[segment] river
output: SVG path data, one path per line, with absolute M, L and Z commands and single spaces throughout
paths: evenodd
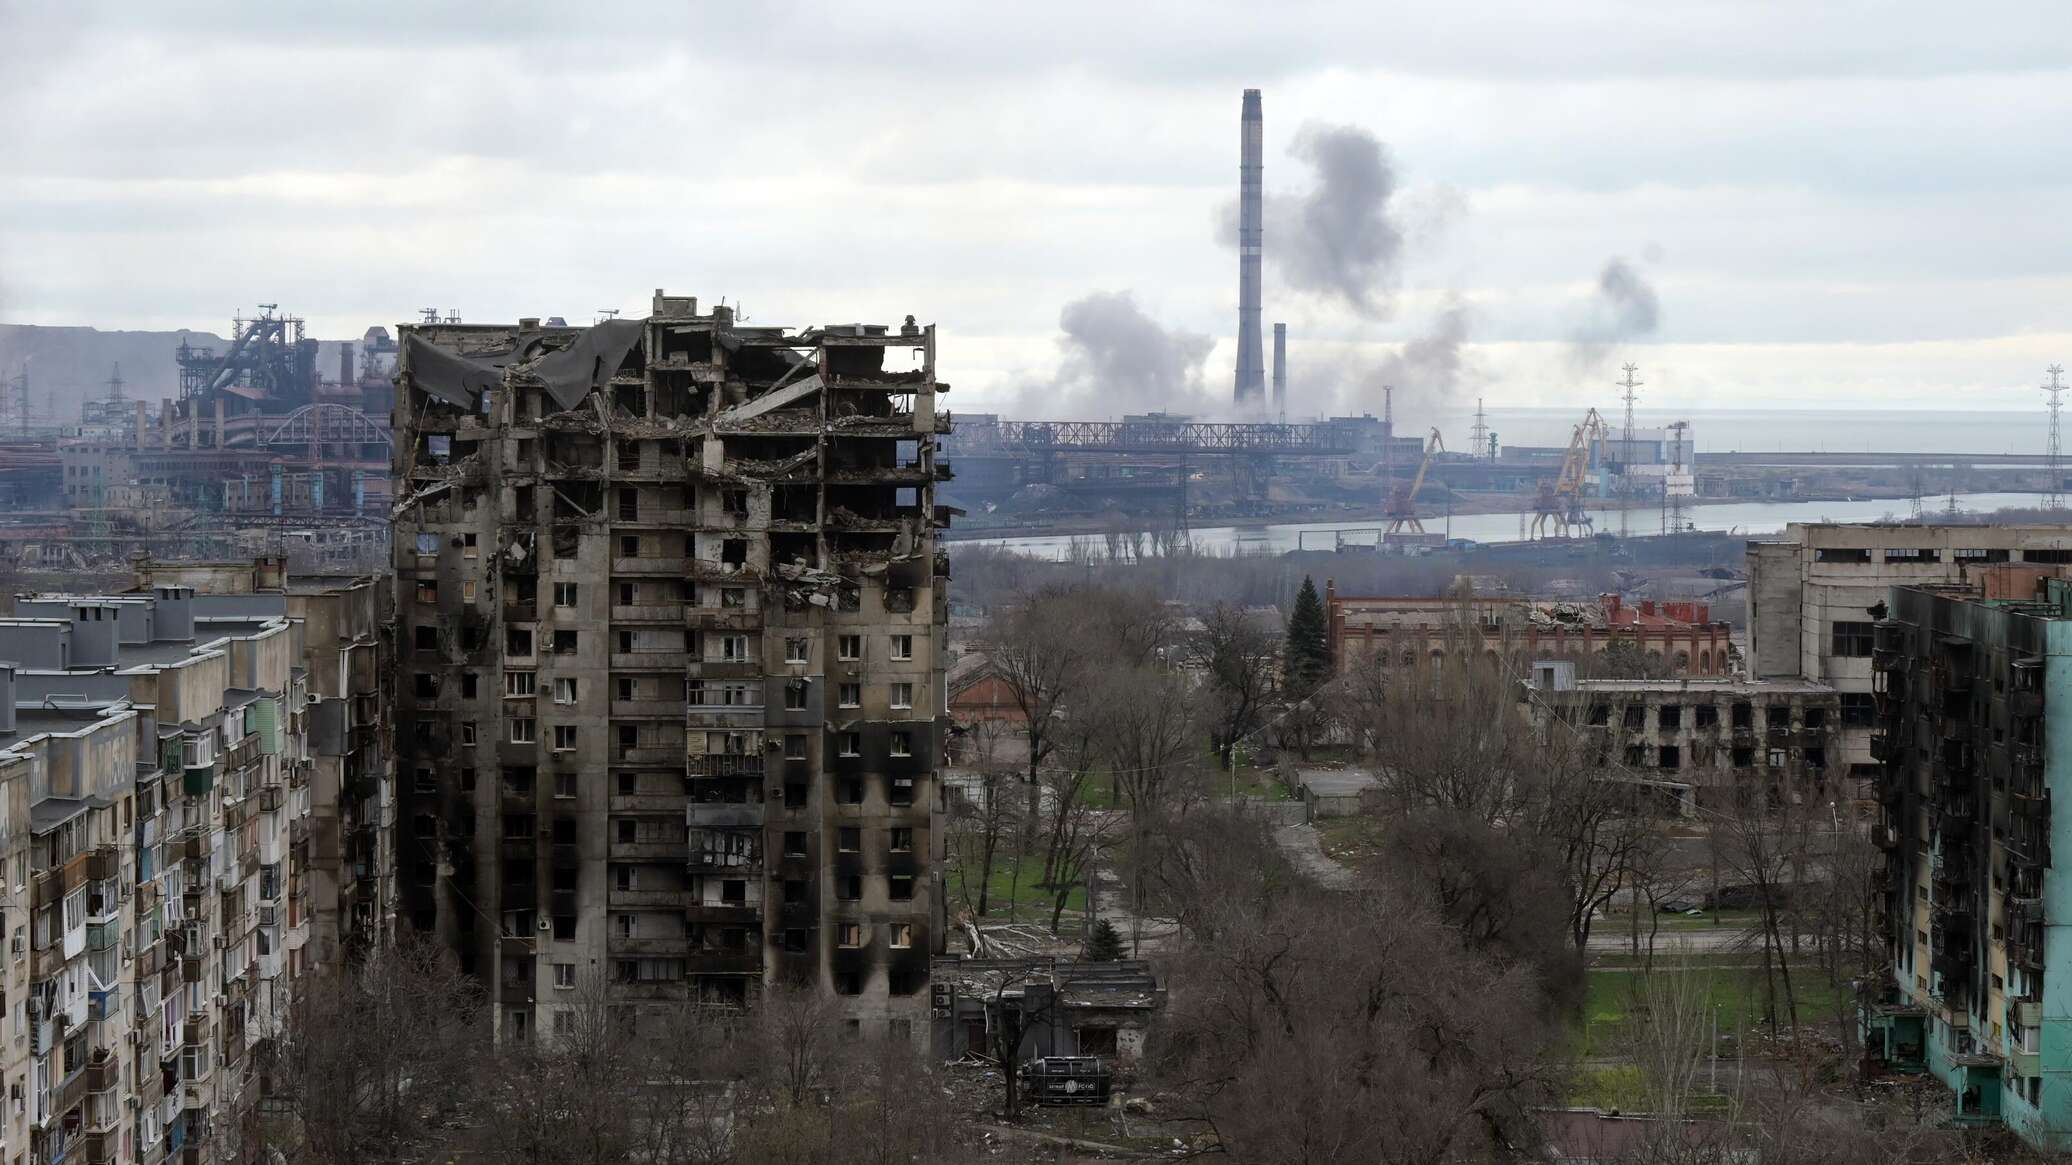
M 1905 515 L 1910 504 L 1904 499 L 1870 499 L 1861 501 L 1757 502 L 1692 505 L 1686 509 L 1687 522 L 1696 530 L 1757 535 L 1781 531 L 1788 522 L 1868 522 Z M 1331 531 L 1379 531 L 1386 521 L 1365 521 L 1206 527 L 1191 531 L 1192 543 L 1202 552 L 1218 554 L 1282 552 L 1299 548 L 1330 550 L 1336 542 Z M 1521 539 L 1521 516 L 1513 512 L 1427 516 L 1426 531 L 1479 542 L 1515 542 Z M 1075 542 L 1098 549 L 1104 544 L 1100 534 L 978 538 L 951 542 L 949 546 L 988 545 L 1007 547 L 1042 558 L 1068 558 Z M 1977 512 L 2038 505 L 2038 495 L 2025 493 L 1979 493 L 1956 495 L 1961 510 Z M 1652 534 L 1660 531 L 1660 508 L 1634 508 L 1628 524 L 1634 534 Z M 1596 531 L 1616 533 L 1620 527 L 1617 509 L 1592 509 Z M 1947 496 L 1923 498 L 1924 508 L 1940 509 Z M 1352 534 L 1359 542 L 1372 543 L 1373 533 Z

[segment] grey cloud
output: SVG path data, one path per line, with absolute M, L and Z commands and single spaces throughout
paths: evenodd
M 1585 374 L 1601 368 L 1618 345 L 1652 336 L 1660 324 L 1659 296 L 1645 278 L 1623 258 L 1612 258 L 1600 272 L 1596 291 L 1587 307 L 1585 319 L 1571 337 L 1569 356 L 1572 371 Z

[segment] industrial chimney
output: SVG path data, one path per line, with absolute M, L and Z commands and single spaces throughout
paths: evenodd
M 1234 401 L 1240 406 L 1259 405 L 1266 389 L 1261 338 L 1261 307 L 1263 123 L 1260 90 L 1243 90 L 1241 117 L 1241 177 L 1239 233 L 1240 271 L 1239 333 L 1235 373 Z
M 1272 372 L 1272 403 L 1276 419 L 1283 422 L 1287 420 L 1286 403 L 1286 323 L 1276 322 L 1273 327 Z

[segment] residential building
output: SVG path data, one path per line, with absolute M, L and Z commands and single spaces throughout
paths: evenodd
M 122 596 L 23 595 L 1 627 L 0 695 L 0 875 L 9 886 L 0 1067 L 8 1102 L 0 1112 L 0 1160 L 40 1162 L 228 1162 L 250 1160 L 256 1132 L 259 1064 L 292 999 L 295 979 L 374 936 L 324 934 L 319 925 L 323 894 L 340 880 L 340 860 L 312 827 L 318 753 L 307 733 L 315 709 L 302 621 L 288 612 L 285 595 L 199 596 L 187 585 L 159 583 Z M 368 585 L 363 606 L 371 625 L 374 590 Z
M 1595 739 L 1599 760 L 1652 782 L 1670 796 L 1668 807 L 1687 815 L 1832 798 L 1830 761 L 1839 727 L 1837 694 L 1825 685 L 1803 681 L 1755 681 L 1727 678 L 1649 679 L 1576 679 L 1571 662 L 1536 662 L 1526 694 L 1533 709 L 1560 717 Z
M 731 310 L 657 292 L 650 317 L 591 326 L 423 324 L 402 329 L 396 410 L 399 769 L 407 786 L 404 904 L 411 925 L 443 937 L 490 992 L 500 1039 L 526 1039 L 572 1019 L 578 986 L 600 981 L 633 1022 L 645 1003 L 749 1004 L 763 987 L 803 981 L 840 997 L 847 1018 L 879 1032 L 924 1015 L 929 955 L 941 945 L 939 758 L 943 733 L 947 557 L 936 552 L 938 441 L 950 422 L 937 408 L 933 328 L 843 325 L 794 330 L 741 324 Z
M 1146 961 L 1055 958 L 944 957 L 934 960 L 931 994 L 932 1053 L 949 1060 L 968 1053 L 998 1056 L 997 1031 L 1018 1031 L 1017 1054 L 1022 1059 L 1049 1056 L 1099 1056 L 1124 1068 L 1139 1062 L 1167 995 Z
M 2003 564 L 2030 564 L 2047 568 L 2072 562 L 2072 526 L 1928 525 L 1793 523 L 1778 537 L 1748 543 L 1748 671 L 1755 679 L 1805 679 L 1829 684 L 1840 693 L 1842 732 L 1838 762 L 1848 773 L 1868 781 L 1879 771 L 1869 749 L 1874 706 L 1871 661 L 1875 607 L 1886 601 L 1890 587 L 1976 580 L 1982 568 Z
M 1675 676 L 1728 676 L 1735 672 L 1731 627 L 1711 619 L 1708 604 L 1686 601 L 1627 603 L 1617 595 L 1602 595 L 1595 604 L 1474 595 L 1431 597 L 1364 597 L 1339 595 L 1334 580 L 1326 580 L 1325 599 L 1334 667 L 1341 673 L 1369 660 L 1384 667 L 1404 667 L 1473 656 L 1506 663 L 1523 680 L 1533 659 L 1568 658 L 1582 665 L 1615 648 L 1632 652 L 1642 667 Z
M 2072 916 L 2072 892 L 2052 862 L 2068 825 L 2050 807 L 2072 791 L 2072 747 L 2049 723 L 2072 717 L 2064 702 L 2072 687 L 2072 582 L 2037 577 L 2029 598 L 1990 597 L 1986 583 L 1893 586 L 1878 614 L 1870 663 L 1879 712 L 1870 747 L 1882 765 L 1877 841 L 1889 858 L 1879 877 L 1892 967 L 1891 982 L 1866 1017 L 1866 1046 L 1894 1066 L 1924 1068 L 1950 1085 L 1959 1124 L 2003 1122 L 2039 1148 L 2064 1149 L 2072 1139 L 2072 978 L 2047 932 Z

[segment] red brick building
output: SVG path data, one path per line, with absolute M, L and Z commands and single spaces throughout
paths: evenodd
M 1342 672 L 1364 659 L 1380 658 L 1386 667 L 1412 666 L 1473 654 L 1491 661 L 1506 660 L 1523 678 L 1533 659 L 1566 658 L 1580 661 L 1625 642 L 1675 676 L 1729 676 L 1735 668 L 1730 624 L 1710 620 L 1709 606 L 1698 602 L 1626 603 L 1617 595 L 1602 595 L 1595 603 L 1483 597 L 1367 597 L 1338 595 L 1334 582 L 1327 580 L 1325 596 L 1333 667 Z

